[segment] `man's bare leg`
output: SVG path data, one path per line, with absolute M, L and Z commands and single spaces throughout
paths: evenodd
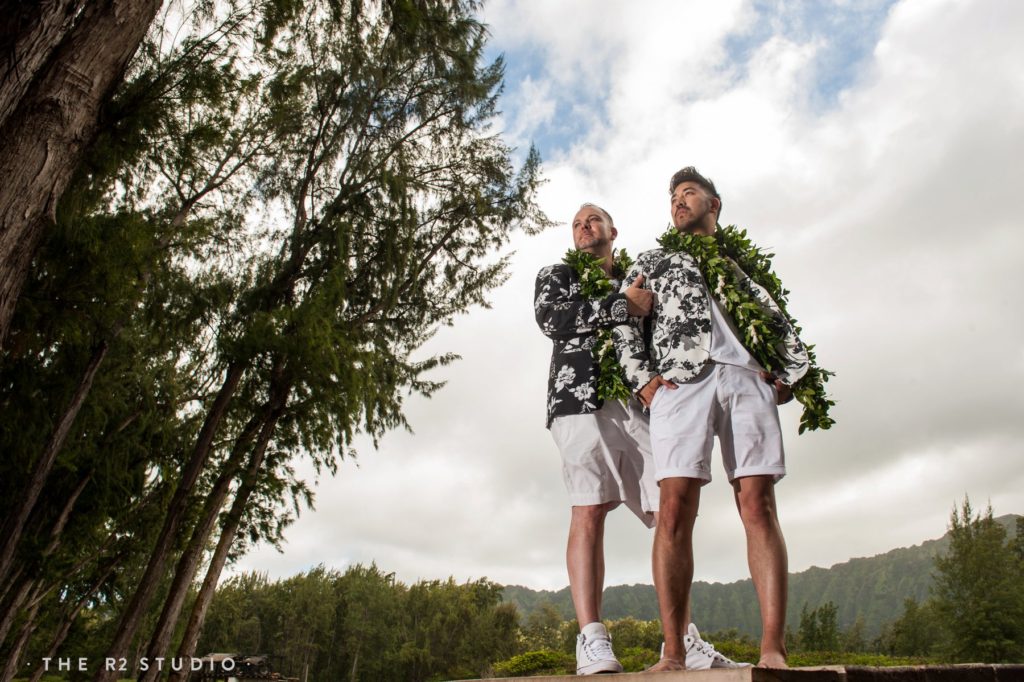
M 603 541 L 605 520 L 608 510 L 608 505 L 573 506 L 572 510 L 566 556 L 571 593 L 580 629 L 590 623 L 600 621 L 600 609 L 605 568 L 604 564 Z
M 697 479 L 681 478 L 668 478 L 660 481 L 660 507 L 652 554 L 652 567 L 665 641 L 664 656 L 650 671 L 685 670 L 685 652 L 683 641 L 689 622 L 689 595 L 693 574 L 692 534 L 699 503 L 701 482 Z
M 759 599 L 762 624 L 761 653 L 758 667 L 782 668 L 787 667 L 784 634 L 787 597 L 787 580 L 788 562 L 786 546 L 778 519 L 773 480 L 770 476 L 752 476 L 736 479 L 733 483 L 736 502 L 746 534 L 749 570 Z

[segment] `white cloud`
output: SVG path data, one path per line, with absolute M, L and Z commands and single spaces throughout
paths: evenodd
M 748 227 L 755 241 L 776 251 L 775 265 L 791 292 L 790 306 L 823 365 L 838 372 L 831 383 L 838 424 L 832 431 L 796 436 L 797 407 L 782 408 L 790 475 L 778 488 L 792 571 L 872 554 L 941 535 L 953 504 L 967 492 L 979 507 L 990 498 L 997 513 L 1021 512 L 1024 360 L 1024 319 L 1018 314 L 1024 197 L 1018 188 L 1024 144 L 1023 4 L 1008 0 L 930 2 L 907 0 L 891 8 L 871 57 L 823 110 L 813 90 L 829 37 L 776 34 L 751 49 L 748 63 L 729 62 L 726 35 L 749 32 L 759 19 L 748 3 L 500 2 L 484 8 L 498 49 L 538 60 L 528 76 L 508 85 L 503 121 L 519 145 L 528 144 L 533 128 L 570 130 L 572 143 L 548 141 L 541 204 L 553 219 L 566 221 L 582 201 L 596 201 L 611 211 L 620 230 L 619 244 L 634 253 L 650 247 L 667 222 L 667 177 L 692 162 L 715 179 L 725 199 L 724 220 Z M 558 260 L 571 242 L 565 225 L 536 237 L 515 239 L 512 277 L 494 296 L 494 309 L 476 311 L 430 341 L 428 349 L 459 352 L 465 360 L 439 374 L 451 381 L 432 401 L 410 399 L 408 413 L 416 435 L 387 435 L 378 453 L 364 445 L 360 468 L 344 465 L 336 479 L 321 481 L 316 512 L 307 512 L 292 530 L 284 558 L 259 551 L 242 564 L 284 576 L 316 563 L 376 562 L 405 580 L 453 576 L 555 588 L 565 585 L 564 542 L 569 517 L 556 450 L 542 423 L 549 345 L 532 320 L 533 277 L 539 267 Z M 728 486 L 716 468 L 716 480 L 704 490 L 696 537 L 697 579 L 732 580 L 747 576 L 742 533 Z M 607 526 L 608 583 L 649 582 L 649 532 L 620 510 Z M 561 121 L 569 113 L 579 115 L 576 129 Z

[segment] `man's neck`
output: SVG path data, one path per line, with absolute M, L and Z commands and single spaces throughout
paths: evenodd
M 584 251 L 601 259 L 601 267 L 607 274 L 611 275 L 613 270 L 613 259 L 610 247 L 608 250 L 601 250 L 597 252 L 584 249 Z
M 696 225 L 693 225 L 688 228 L 682 228 L 676 227 L 677 231 L 687 234 L 692 234 L 698 236 L 713 236 L 716 230 L 716 221 L 709 222 L 702 222 Z

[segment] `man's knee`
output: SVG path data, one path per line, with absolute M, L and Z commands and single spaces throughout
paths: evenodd
M 765 477 L 750 477 L 764 480 L 747 480 L 742 483 L 737 482 L 737 501 L 740 515 L 745 527 L 762 527 L 771 526 L 777 523 L 777 514 L 773 483 Z
M 694 479 L 680 478 L 663 479 L 660 483 L 659 517 L 658 524 L 670 532 L 674 532 L 682 528 L 691 528 L 696 516 L 699 503 L 700 482 Z
M 593 505 L 576 505 L 572 507 L 572 516 L 575 521 L 592 524 L 598 524 L 602 523 L 610 510 L 617 504 L 612 502 Z

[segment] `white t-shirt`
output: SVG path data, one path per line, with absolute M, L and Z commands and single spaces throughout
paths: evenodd
M 709 295 L 711 303 L 711 346 L 709 350 L 710 358 L 713 362 L 732 365 L 758 372 L 763 370 L 759 363 L 742 344 L 739 339 L 738 331 L 730 317 L 721 308 L 720 304 L 714 297 Z

